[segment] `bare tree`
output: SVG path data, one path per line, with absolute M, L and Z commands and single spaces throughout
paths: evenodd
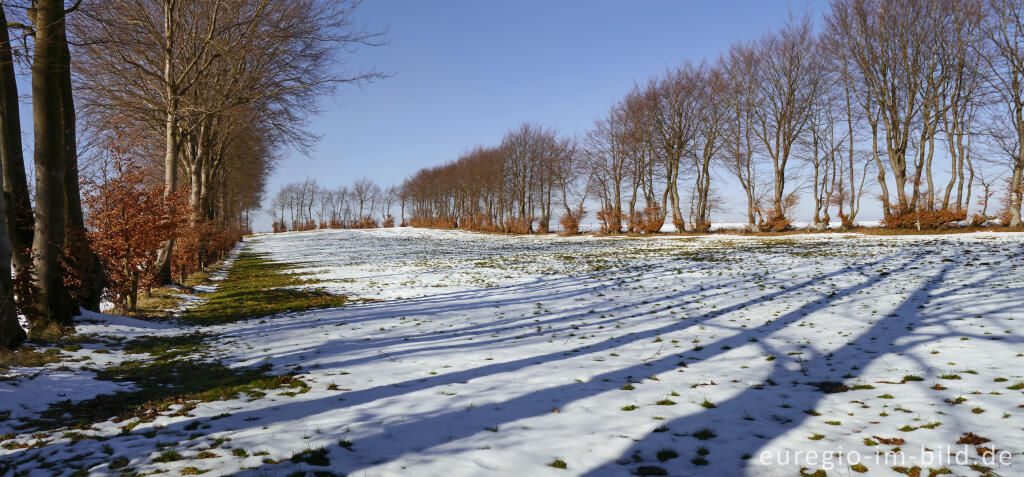
M 223 155 L 245 141 L 247 148 L 260 150 L 260 160 L 274 160 L 276 147 L 286 143 L 304 149 L 312 138 L 302 127 L 304 116 L 316 110 L 315 97 L 330 93 L 339 84 L 365 82 L 382 76 L 375 72 L 347 72 L 338 51 L 350 52 L 360 45 L 379 45 L 380 35 L 353 28 L 353 15 L 359 0 L 324 1 L 308 0 L 277 2 L 266 0 L 114 0 L 110 2 L 91 0 L 86 5 L 87 19 L 78 31 L 84 48 L 79 85 L 87 96 L 86 106 L 97 115 L 100 132 L 122 123 L 125 115 L 136 120 L 146 133 L 162 136 L 164 186 L 167 195 L 177 189 L 179 169 L 186 169 L 194 204 L 206 204 L 203 216 L 222 215 L 213 203 L 231 204 L 222 196 L 225 189 L 238 189 L 227 177 L 256 177 L 224 171 L 233 158 Z M 169 263 L 174 241 L 167 242 L 160 253 L 162 280 L 169 281 Z M 248 125 L 231 120 L 246 117 Z M 204 198 L 202 194 L 218 194 L 218 198 Z M 252 138 L 262 138 L 266 143 L 260 144 Z
M 758 79 L 758 102 L 754 109 L 755 126 L 754 130 L 772 161 L 774 172 L 773 178 L 774 192 L 772 203 L 773 208 L 769 223 L 774 230 L 786 229 L 789 224 L 786 212 L 793 199 L 785 194 L 786 178 L 786 169 L 795 144 L 801 135 L 805 133 L 813 111 L 814 100 L 820 87 L 821 65 L 817 60 L 819 52 L 810 17 L 806 16 L 799 19 L 793 19 L 779 31 L 763 38 L 758 46 L 761 58 Z
M 812 187 L 815 204 L 813 222 L 818 232 L 829 228 L 831 218 L 828 209 L 833 203 L 833 197 L 837 187 L 842 188 L 845 183 L 840 171 L 841 161 L 839 157 L 846 142 L 845 132 L 839 129 L 841 121 L 838 115 L 841 106 L 837 97 L 838 88 L 829 83 L 820 89 L 818 97 L 814 99 L 815 103 L 809 126 L 810 138 L 804 145 L 808 150 L 807 159 L 813 170 Z
M 989 11 L 984 26 L 984 34 L 991 47 L 982 57 L 989 74 L 991 86 L 999 100 L 996 104 L 1004 105 L 1007 121 L 1016 136 L 1015 145 L 1008 150 L 1010 159 L 1011 171 L 1009 182 L 1009 205 L 1010 217 L 1009 226 L 1016 227 L 1021 226 L 1021 195 L 1024 188 L 1024 154 L 1020 154 L 1024 147 L 1024 24 L 1021 19 L 1024 15 L 1024 0 L 989 0 L 988 5 Z
M 697 70 L 692 64 L 687 64 L 680 68 L 669 72 L 663 79 L 649 82 L 647 93 L 651 95 L 650 122 L 655 132 L 656 150 L 665 169 L 666 188 L 663 196 L 662 207 L 665 211 L 671 209 L 674 224 L 679 232 L 685 230 L 685 223 L 679 205 L 678 183 L 682 158 L 693 150 L 698 122 L 698 94 L 695 94 Z
M 630 159 L 627 144 L 628 134 L 625 111 L 621 105 L 615 105 L 606 117 L 596 121 L 594 129 L 588 134 L 586 151 L 590 170 L 593 175 L 594 180 L 591 184 L 597 191 L 602 203 L 599 219 L 606 224 L 608 231 L 616 233 L 621 232 L 622 222 L 622 186 L 629 172 Z
M 728 126 L 728 106 L 724 99 L 729 85 L 725 76 L 725 71 L 717 66 L 702 65 L 699 71 L 697 94 L 699 98 L 699 116 L 694 151 L 692 155 L 693 169 L 696 174 L 692 215 L 694 231 L 707 232 L 711 227 L 710 213 L 715 202 L 711 187 L 711 168 L 718 160 L 725 144 Z
M 375 182 L 365 176 L 355 181 L 350 189 L 354 201 L 358 206 L 356 219 L 362 219 L 369 203 L 373 198 L 375 192 L 375 188 L 379 188 Z
M 722 100 L 727 107 L 729 129 L 725 134 L 726 138 L 725 145 L 726 155 L 723 161 L 727 170 L 736 177 L 746 195 L 748 228 L 753 232 L 759 232 L 760 214 L 756 157 L 757 145 L 754 134 L 754 116 L 753 111 L 757 96 L 757 72 L 759 57 L 751 45 L 734 45 L 730 50 L 729 54 L 721 59 L 722 67 L 727 73 L 728 84 Z

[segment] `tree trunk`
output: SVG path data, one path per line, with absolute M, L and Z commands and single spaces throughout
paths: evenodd
M 1017 160 L 1014 165 L 1010 185 L 1010 194 L 1009 207 L 1011 215 L 1010 221 L 1008 225 L 1011 227 L 1019 227 L 1021 224 L 1021 198 L 1022 176 L 1024 173 L 1024 162 Z
M 177 98 L 169 100 L 165 123 L 165 150 L 164 167 L 165 171 L 164 188 L 164 194 L 167 198 L 177 190 L 177 169 L 180 144 L 177 137 L 177 113 L 176 108 Z M 172 282 L 171 269 L 171 258 L 173 253 L 174 239 L 164 242 L 158 254 L 156 267 L 158 282 L 162 284 L 168 284 Z M 167 94 L 172 94 L 170 87 Z
M 164 61 L 163 82 L 166 107 L 164 125 L 165 129 L 164 186 L 164 194 L 167 198 L 177 190 L 177 172 L 180 143 L 178 136 L 178 116 L 179 94 L 174 74 L 175 50 L 175 2 L 166 1 L 164 5 L 164 46 L 163 57 Z M 173 253 L 174 239 L 165 242 L 158 253 L 156 266 L 158 282 L 162 284 L 168 284 L 172 283 L 171 268 L 171 260 Z
M 26 335 L 20 325 L 15 311 L 11 277 L 10 250 L 8 239 L 5 208 L 4 194 L 0 194 L 0 348 L 15 348 L 25 341 Z M 4 130 L 3 142 L 4 152 L 4 162 L 3 166 L 7 165 L 8 152 L 7 117 L 1 119 Z M 3 17 L 2 7 L 0 10 L 0 28 L 3 32 L 0 41 L 7 38 L 6 22 Z M 6 88 L 1 92 L 6 100 L 7 86 L 13 86 L 13 83 L 1 85 Z M 8 47 L 5 57 L 9 60 L 10 52 Z M 3 113 L 7 112 L 7 108 L 2 108 Z M 7 168 L 0 166 L 5 173 Z M 20 154 L 20 140 L 18 144 Z M 8 43 L 3 44 L 9 47 Z
M 0 157 L 2 157 L 3 181 L 3 197 L 6 208 L 5 213 L 12 262 L 15 269 L 22 270 L 31 266 L 31 250 L 33 238 L 33 213 L 28 190 L 24 161 L 21 133 L 20 110 L 17 87 L 5 12 L 0 7 Z
M 880 188 L 880 199 L 882 203 L 883 213 L 883 218 L 888 218 L 891 213 L 891 209 L 890 198 L 886 179 L 885 168 L 881 160 L 878 149 L 878 127 L 876 122 L 872 122 L 871 126 L 872 132 L 872 149 L 873 157 L 876 163 L 877 171 L 877 178 Z
M 40 292 L 34 305 L 38 308 L 38 322 L 33 324 L 33 334 L 55 325 L 63 329 L 73 329 L 73 304 L 64 283 L 64 274 L 62 268 L 62 249 L 66 238 L 65 152 L 62 110 L 63 80 L 69 68 L 64 27 L 64 6 L 62 0 L 40 0 L 36 5 L 34 17 L 35 31 L 35 47 L 32 71 L 33 109 L 35 138 L 34 159 L 36 171 L 36 214 L 33 246 L 36 282 Z
M 779 159 L 775 161 L 775 167 L 773 183 L 774 187 L 773 206 L 773 216 L 771 219 L 773 222 L 778 219 L 783 219 L 785 215 L 783 204 L 782 205 L 785 185 L 785 164 L 786 160 L 782 159 L 780 163 Z
M 678 191 L 678 175 L 679 161 L 675 160 L 671 166 L 669 174 L 669 180 L 667 186 L 667 192 L 673 216 L 673 223 L 677 228 L 677 233 L 683 233 L 685 230 L 685 222 L 680 207 Z
M 79 182 L 76 125 L 76 113 L 73 96 L 70 66 L 70 52 L 65 38 L 63 45 L 63 54 L 68 66 L 62 70 L 61 110 L 63 146 L 63 155 L 65 167 L 64 189 L 66 209 L 66 233 L 64 247 L 70 258 L 69 262 L 73 267 L 78 283 L 77 289 L 72 291 L 77 305 L 98 313 L 105 280 L 102 264 L 86 239 L 86 234 Z M 74 307 L 75 315 L 79 310 Z

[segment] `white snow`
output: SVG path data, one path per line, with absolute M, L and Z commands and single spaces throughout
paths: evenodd
M 123 436 L 115 422 L 96 423 L 88 433 L 109 439 L 72 441 L 57 431 L 39 449 L 1 448 L 0 459 L 31 475 L 69 474 L 72 468 L 35 468 L 39 461 L 85 463 L 93 474 L 106 474 L 112 457 L 127 457 L 134 471 L 205 469 L 208 475 L 277 475 L 320 470 L 360 476 L 500 476 L 629 475 L 654 466 L 678 476 L 719 475 L 793 476 L 823 468 L 830 475 L 898 475 L 893 466 L 947 467 L 957 475 L 982 475 L 969 465 L 984 464 L 999 475 L 1024 475 L 1024 392 L 1008 388 L 1024 380 L 1024 234 L 1002 233 L 884 237 L 839 234 L 752 238 L 735 236 L 623 238 L 489 235 L 452 231 L 401 228 L 360 231 L 340 230 L 258 235 L 243 245 L 281 261 L 298 262 L 329 291 L 378 301 L 210 327 L 216 357 L 232 367 L 271 364 L 276 374 L 297 370 L 312 390 L 290 397 L 273 390 L 258 400 L 244 396 L 200 405 L 184 417 L 169 412 Z M 0 403 L 15 412 L 0 428 L 18 435 L 6 442 L 32 443 L 38 439 L 16 428 L 19 419 L 58 399 L 85 399 L 120 385 L 94 379 L 91 371 L 58 371 L 50 364 L 39 377 L 0 382 Z M 90 314 L 80 332 L 127 337 L 194 332 L 196 328 Z M 975 446 L 966 447 L 967 463 L 950 462 L 947 453 L 965 450 L 956 443 L 967 431 L 988 438 L 994 462 L 984 462 Z M 325 467 L 287 461 L 296 452 L 323 447 L 331 464 Z M 859 458 L 869 473 L 858 474 L 831 452 Z M 811 383 L 840 382 L 855 389 L 825 394 Z M 76 352 L 113 362 L 125 359 L 118 351 L 96 355 L 88 347 Z M 186 459 L 162 464 L 152 459 L 169 448 Z M 902 445 L 883 445 L 880 439 L 904 438 Z M 557 459 L 566 462 L 566 470 L 546 465 Z M 217 457 L 195 459 L 202 449 Z M 715 437 L 697 439 L 703 428 Z

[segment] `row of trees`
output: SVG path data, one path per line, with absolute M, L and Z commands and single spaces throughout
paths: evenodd
M 991 170 L 1006 175 L 1004 224 L 1019 227 L 1023 164 L 1020 153 L 1024 135 L 1024 33 L 1022 0 L 834 0 L 819 32 L 809 16 L 791 19 L 786 26 L 757 40 L 735 44 L 713 61 L 688 64 L 638 85 L 610 109 L 582 139 L 561 138 L 553 131 L 529 123 L 509 132 L 499 146 L 474 148 L 452 163 L 418 171 L 404 183 L 415 225 L 527 232 L 548 230 L 553 202 L 563 209 L 563 226 L 574 232 L 588 200 L 598 203 L 596 216 L 606 231 L 657 231 L 668 215 L 679 230 L 708 231 L 712 213 L 721 202 L 715 180 L 728 175 L 744 191 L 748 226 L 752 231 L 788 229 L 801 194 L 813 198 L 813 222 L 820 230 L 829 226 L 834 213 L 845 227 L 853 226 L 865 195 L 877 194 L 886 226 L 930 228 L 965 219 L 973 197 L 986 205 L 973 221 L 986 222 L 989 198 L 996 192 Z M 949 179 L 940 184 L 934 171 L 943 165 Z
M 259 208 L 266 179 L 284 147 L 308 148 L 314 139 L 306 130 L 305 118 L 315 110 L 315 98 L 331 92 L 338 84 L 366 81 L 381 76 L 375 73 L 352 73 L 341 70 L 337 53 L 360 45 L 377 44 L 378 36 L 353 27 L 353 13 L 359 1 L 294 0 L 290 1 L 256 0 L 117 0 L 96 1 L 76 30 L 82 40 L 79 84 L 94 133 L 101 137 L 128 129 L 143 139 L 137 154 L 158 159 L 156 169 L 162 171 L 165 196 L 169 198 L 180 189 L 186 189 L 195 224 L 210 223 L 217 230 L 237 231 L 244 227 L 250 210 Z M 170 283 L 175 242 L 173 237 L 161 246 L 157 267 L 160 283 Z
M 76 115 L 72 89 L 71 59 L 65 17 L 80 8 L 80 2 L 66 9 L 63 0 L 37 0 L 17 11 L 18 18 L 8 22 L 6 1 L 0 8 L 0 95 L 0 152 L 2 156 L 3 192 L 0 239 L 0 272 L 0 348 L 19 345 L 26 336 L 18 321 L 16 310 L 33 319 L 32 330 L 36 334 L 52 328 L 67 329 L 78 306 L 98 307 L 103 280 L 98 258 L 85 241 L 85 221 L 79 185 Z M 34 201 L 30 198 L 21 139 L 20 111 L 15 59 L 26 65 L 31 79 L 32 110 L 34 139 L 33 160 L 35 174 Z M 24 42 L 13 42 L 11 32 Z M 12 284 L 12 264 L 16 273 Z
M 354 181 L 350 186 L 331 188 L 321 186 L 311 179 L 283 186 L 273 198 L 268 211 L 273 215 L 273 232 L 281 232 L 292 230 L 311 230 L 317 228 L 374 228 L 381 224 L 387 227 L 394 226 L 395 220 L 391 213 L 395 205 L 401 205 L 403 224 L 405 197 L 397 186 L 383 188 L 366 177 Z
M 582 215 L 582 201 L 577 205 L 572 184 L 578 182 L 579 168 L 574 166 L 580 157 L 575 140 L 559 137 L 555 131 L 527 123 L 507 134 L 499 146 L 475 148 L 456 161 L 442 166 L 420 170 L 404 182 L 401 189 L 408 202 L 411 215 L 410 224 L 414 226 L 455 227 L 482 230 L 500 230 L 523 233 L 532 231 L 534 221 L 539 231 L 548 232 L 553 214 L 564 208 L 566 217 Z
M 162 285 L 204 266 L 237 241 L 249 228 L 249 211 L 259 209 L 267 179 L 285 148 L 307 149 L 316 138 L 306 132 L 306 119 L 316 111 L 316 99 L 344 84 L 368 81 L 382 76 L 374 72 L 351 72 L 342 67 L 342 54 L 362 45 L 379 45 L 380 34 L 366 32 L 353 25 L 358 0 L 89 0 L 24 0 L 0 2 L 0 124 L 3 161 L 4 243 L 0 245 L 0 262 L 10 256 L 14 272 L 14 293 L 8 273 L 0 281 L 0 346 L 15 346 L 25 338 L 14 314 L 14 306 L 32 322 L 31 335 L 56 327 L 61 333 L 73 329 L 72 317 L 82 307 L 97 309 L 103 296 L 119 305 L 133 307 L 139 288 Z M 21 153 L 17 74 L 31 74 L 34 124 L 34 182 L 28 179 Z

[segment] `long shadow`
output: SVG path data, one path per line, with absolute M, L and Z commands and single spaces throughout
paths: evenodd
M 812 279 L 796 284 L 790 288 L 765 294 L 682 321 L 625 335 L 578 347 L 571 352 L 561 350 L 540 355 L 533 355 L 520 359 L 481 366 L 466 370 L 452 372 L 354 391 L 344 394 L 345 404 L 339 406 L 331 399 L 324 400 L 326 408 L 348 407 L 434 387 L 467 382 L 471 380 L 495 374 L 515 371 L 542 363 L 547 364 L 608 351 L 632 342 L 651 339 L 666 334 L 696 327 L 718 317 L 759 303 L 777 298 L 818 283 L 821 279 Z M 757 332 L 763 333 L 798 319 L 817 308 L 808 308 L 788 313 L 764 326 L 772 326 Z M 612 372 L 614 376 L 601 376 L 614 383 L 611 387 L 618 387 L 627 376 L 640 375 L 641 368 L 632 367 L 620 372 Z M 678 357 L 667 357 L 658 362 L 648 362 L 641 366 L 649 372 L 657 371 L 659 362 L 664 367 L 663 371 L 677 367 Z M 855 271 L 861 271 L 892 259 L 888 257 L 858 266 L 826 274 L 824 278 L 831 278 Z M 715 354 L 711 349 L 687 354 L 705 359 Z M 722 345 L 741 346 L 748 341 L 748 336 L 743 336 Z M 885 277 L 878 276 L 857 287 L 851 292 L 865 288 Z M 475 347 L 480 343 L 464 343 L 444 348 Z M 313 401 L 305 401 L 297 405 L 315 407 L 319 404 Z M 320 362 L 320 367 L 334 367 L 338 363 Z M 331 354 L 343 354 L 349 350 L 336 348 Z M 666 300 L 677 298 L 669 295 Z
M 485 308 L 533 304 L 542 299 L 546 301 L 590 295 L 610 289 L 630 278 L 621 276 L 622 270 L 617 270 L 614 276 L 609 272 L 587 274 L 583 284 L 564 278 L 552 280 L 538 280 L 525 285 L 515 285 L 500 290 L 490 289 L 480 296 L 470 292 L 453 292 L 440 295 L 437 299 L 425 298 L 365 305 L 369 311 L 346 308 L 338 311 L 336 319 L 348 324 L 409 315 L 429 316 Z M 609 304 L 598 313 L 594 304 L 583 305 L 555 313 L 537 321 L 531 316 L 506 318 L 455 329 L 438 330 L 430 334 L 401 335 L 389 330 L 388 338 L 347 342 L 340 338 L 314 347 L 322 354 L 341 356 L 367 349 L 378 349 L 393 344 L 411 343 L 418 345 L 433 341 L 449 340 L 453 335 L 463 338 L 551 324 L 562 324 L 561 329 L 544 330 L 553 333 L 563 332 L 572 326 L 571 320 L 585 320 L 595 314 L 615 314 L 637 308 L 636 304 L 627 301 L 620 304 Z M 880 259 L 857 267 L 839 270 L 800 282 L 784 289 L 768 293 L 697 317 L 685 325 L 692 326 L 765 300 L 769 301 L 848 273 L 864 271 L 888 259 Z M 729 294 L 759 293 L 759 285 L 740 278 L 719 283 L 716 292 L 709 292 L 701 285 L 695 285 L 673 294 L 659 297 L 659 302 L 670 302 L 703 292 L 701 299 L 707 300 Z M 507 338 L 430 347 L 417 347 L 387 354 L 392 357 L 429 351 L 475 348 L 508 342 Z M 661 270 L 648 270 L 634 276 L 648 278 L 669 277 L 680 271 L 707 271 L 703 262 L 690 262 L 684 268 L 674 264 Z M 309 323 L 299 322 L 260 328 L 260 332 L 273 334 L 290 329 L 306 329 Z M 349 366 L 381 358 L 376 355 L 333 362 L 319 362 L 319 366 Z M 674 325 L 630 334 L 637 339 L 649 338 L 679 327 Z M 588 320 L 590 328 L 641 316 L 637 313 L 598 321 Z M 308 355 L 312 347 L 276 357 L 281 360 Z M 579 350 L 605 351 L 609 347 L 586 345 Z M 614 346 L 622 345 L 622 338 L 617 338 L 612 342 L 605 342 Z M 548 356 L 536 356 L 523 362 L 548 359 Z M 439 306 L 434 301 L 457 302 Z M 565 285 L 552 288 L 551 282 Z M 309 313 L 335 314 L 330 311 Z M 232 332 L 232 337 L 244 335 Z M 534 292 L 544 292 L 538 297 Z
M 518 420 L 550 413 L 552 401 L 564 406 L 575 401 L 615 389 L 633 376 L 654 375 L 675 369 L 679 366 L 679 356 L 667 356 L 660 359 L 619 369 L 592 377 L 589 381 L 547 388 L 493 404 L 502 411 L 493 413 L 488 405 L 479 409 L 444 412 L 408 422 L 383 426 L 379 433 L 359 438 L 362 445 L 369 449 L 387 449 L 394 436 L 435 435 L 447 428 L 447 439 L 440 439 L 441 443 L 460 439 L 482 432 L 479 423 L 452 427 L 454 422 L 483 422 L 496 426 Z M 876 340 L 889 341 L 908 334 L 907 325 L 921 322 L 906 317 L 919 303 L 929 296 L 932 288 L 953 265 L 948 265 L 941 275 L 913 293 L 900 306 L 897 312 L 878 321 L 849 345 L 832 354 L 812 357 L 807 366 L 811 368 L 828 368 L 833 361 L 847 365 L 853 373 L 879 356 L 869 356 L 863 349 Z M 761 337 L 782 331 L 808 314 L 827 307 L 833 302 L 886 281 L 896 283 L 897 276 L 876 275 L 868 278 L 863 282 L 806 304 L 761 326 L 708 344 L 704 350 L 683 352 L 690 364 L 712 358 L 730 349 L 748 344 L 751 338 Z M 779 394 L 778 411 L 765 418 L 779 423 L 771 433 L 761 432 L 764 424 L 742 425 L 728 429 L 729 435 L 724 437 L 734 446 L 746 446 L 752 453 L 773 437 L 797 426 L 806 417 L 801 410 L 813 408 L 822 396 L 805 384 L 791 384 L 792 393 Z M 720 415 L 731 416 L 736 419 L 749 414 L 747 410 L 765 407 L 764 387 L 757 386 L 709 411 L 673 421 L 666 426 L 679 432 L 692 432 L 701 423 L 719 421 L 702 417 L 722 409 Z M 768 378 L 779 383 L 836 379 L 835 375 L 805 377 L 778 364 Z M 426 379 L 417 381 L 398 386 L 406 393 L 443 384 Z M 364 400 L 358 391 L 345 394 L 345 405 L 354 405 L 388 397 L 379 395 Z M 621 474 L 624 469 L 616 463 L 609 463 L 594 470 L 590 475 Z M 637 444 L 618 461 L 630 461 L 636 450 L 651 449 L 647 445 Z M 461 377 L 490 367 L 483 367 L 472 371 L 451 373 L 445 376 Z M 383 455 L 372 464 L 380 464 L 399 457 Z M 528 359 L 533 364 L 561 356 L 537 357 Z M 498 364 L 495 369 L 483 375 L 504 372 Z M 647 439 L 656 439 L 666 434 L 657 432 Z M 899 349 L 911 348 L 915 343 L 902 344 Z M 704 470 L 694 469 L 696 475 L 706 475 Z M 873 264 L 867 264 L 850 270 L 861 270 Z M 735 465 L 722 465 L 727 469 L 734 469 Z M 432 445 L 418 451 L 428 452 Z M 714 471 L 716 466 L 712 465 L 706 471 Z M 958 289 L 974 286 L 969 283 Z M 313 409 L 325 410 L 314 404 Z M 358 470 L 358 466 L 345 471 Z
M 302 312 L 297 314 L 310 319 L 334 321 L 348 325 L 365 324 L 380 319 L 392 319 L 397 316 L 443 316 L 447 314 L 491 308 L 497 309 L 522 305 L 532 305 L 542 300 L 548 302 L 587 296 L 606 291 L 629 281 L 667 278 L 682 272 L 704 271 L 705 263 L 691 262 L 682 266 L 675 264 L 637 273 L 626 270 L 592 273 L 579 278 L 538 279 L 528 283 L 476 291 L 454 292 L 428 297 L 352 306 L 336 310 Z M 590 328 L 638 316 L 638 314 L 622 316 L 618 314 L 637 309 L 636 304 L 628 301 L 616 302 L 609 301 L 598 305 L 590 304 L 563 306 L 556 312 L 544 314 L 543 319 L 530 315 L 494 319 L 457 328 L 405 334 L 389 329 L 384 337 L 370 340 L 347 341 L 342 338 L 333 338 L 328 343 L 314 345 L 324 355 L 348 355 L 366 349 L 378 349 L 396 344 L 404 346 L 409 344 L 422 345 L 455 337 L 463 339 L 542 326 L 544 334 L 565 332 L 573 326 L 572 320 L 585 320 Z M 669 302 L 702 292 L 701 299 L 708 300 L 729 293 L 755 293 L 757 286 L 743 279 L 720 282 L 721 288 L 730 290 L 716 293 L 706 292 L 702 286 L 694 285 L 670 295 L 660 297 L 660 302 Z M 226 337 L 237 338 L 260 334 L 275 334 L 286 331 L 308 329 L 309 321 L 294 320 L 286 323 L 273 323 L 240 331 L 229 331 Z M 412 348 L 389 353 L 392 357 L 434 350 L 449 350 L 455 345 Z M 358 364 L 375 358 L 364 357 L 338 362 L 320 364 L 338 366 Z M 508 337 L 465 344 L 474 347 L 507 342 Z M 617 317 L 594 321 L 592 315 L 613 315 Z M 289 353 L 294 357 L 307 354 L 310 348 Z M 289 354 L 276 357 L 287 361 Z M 745 283 L 744 288 L 734 288 Z
M 990 277 L 983 277 L 940 293 L 933 293 L 938 286 L 949 286 L 944 280 L 954 265 L 949 264 L 904 300 L 896 310 L 877 321 L 865 332 L 839 349 L 825 355 L 818 355 L 800 364 L 800 370 L 789 369 L 784 361 L 777 361 L 765 382 L 776 382 L 782 390 L 759 386 L 751 387 L 713 408 L 677 419 L 664 425 L 672 433 L 651 433 L 621 454 L 620 458 L 596 468 L 584 475 L 593 476 L 620 474 L 626 469 L 633 472 L 643 465 L 638 459 L 653 460 L 652 449 L 688 447 L 693 454 L 661 465 L 674 473 L 687 470 L 695 475 L 708 475 L 736 470 L 735 459 L 741 458 L 748 472 L 757 475 L 767 469 L 756 467 L 761 452 L 775 439 L 800 426 L 813 417 L 804 410 L 815 410 L 827 394 L 810 383 L 840 382 L 846 379 L 854 379 L 872 362 L 889 353 L 903 353 L 925 342 L 944 338 L 965 336 L 964 332 L 950 332 L 946 334 L 927 334 L 896 345 L 895 340 L 914 334 L 911 329 L 966 316 L 961 314 L 937 318 L 927 318 L 921 314 L 920 303 L 979 286 Z M 694 451 L 701 445 L 711 450 L 707 462 L 699 467 L 686 461 L 699 457 Z M 718 437 L 707 441 L 698 440 L 693 434 L 700 429 L 711 429 Z M 1011 302 L 995 312 L 1012 310 L 1017 304 Z M 727 450 L 727 456 L 716 456 L 715 448 Z M 837 366 L 845 367 L 848 374 L 831 370 Z M 876 351 L 881 345 L 890 345 L 888 350 Z M 672 438 L 684 436 L 688 440 L 681 442 Z M 908 387 L 925 383 L 907 383 Z
M 320 399 L 293 401 L 266 408 L 238 413 L 223 419 L 235 428 L 251 427 L 250 419 L 267 426 L 286 416 L 312 416 L 338 409 L 366 404 L 444 385 L 463 382 L 611 350 L 625 344 L 706 325 L 714 318 L 810 288 L 818 297 L 755 328 L 746 329 L 704 345 L 704 349 L 675 353 L 594 376 L 588 380 L 529 392 L 496 404 L 501 413 L 485 408 L 446 411 L 403 422 L 383 424 L 380 431 L 360 438 L 360 448 L 381 452 L 374 465 L 400 457 L 383 451 L 393 446 L 393 437 L 447 434 L 447 438 L 432 441 L 424 450 L 481 432 L 480 421 L 494 426 L 551 413 L 551 403 L 568 404 L 618 388 L 632 376 L 648 376 L 678 369 L 681 356 L 691 365 L 723 354 L 726 349 L 743 347 L 757 338 L 757 346 L 773 351 L 763 338 L 781 331 L 810 314 L 880 283 L 895 283 L 900 276 L 864 273 L 880 264 L 913 263 L 914 257 L 901 259 L 899 254 L 842 269 L 794 284 L 786 289 L 761 294 L 726 307 L 691 318 L 578 347 L 571 353 L 560 351 L 433 376 L 359 390 Z M 834 374 L 806 376 L 786 368 L 784 358 L 775 364 L 770 376 L 780 387 L 750 388 L 712 409 L 665 424 L 674 433 L 689 433 L 701 425 L 726 426 L 729 434 L 718 437 L 753 453 L 806 418 L 800 410 L 813 408 L 823 397 L 804 384 L 784 383 L 835 380 Z M 817 372 L 840 363 L 852 373 L 878 358 L 865 352 L 874 341 L 889 342 L 912 333 L 906 326 L 917 327 L 924 321 L 915 308 L 922 300 L 952 294 L 954 289 L 935 296 L 930 293 L 954 265 L 947 265 L 939 276 L 911 294 L 894 313 L 879 320 L 848 345 L 829 355 L 812 355 L 807 367 Z M 526 296 L 509 298 L 513 304 L 534 303 L 540 299 L 537 294 L 551 292 L 553 281 L 564 298 L 591 294 L 621 282 L 622 276 L 604 277 L 597 273 L 587 286 L 580 287 L 579 278 L 537 281 L 526 286 L 495 290 L 481 302 L 478 292 L 455 292 L 433 300 L 429 297 L 410 302 L 408 310 L 418 315 L 442 314 L 479 308 L 487 303 L 502 303 L 510 294 Z M 643 453 L 672 433 L 652 433 L 623 454 L 619 461 L 630 461 L 626 468 L 615 462 L 609 462 L 593 470 L 592 475 L 633 470 L 632 456 Z M 399 340 L 391 339 L 362 344 L 334 340 L 316 347 L 328 355 L 340 355 L 385 344 L 397 344 Z M 405 306 L 405 302 L 365 305 L 368 310 L 344 309 L 365 315 L 357 318 L 369 322 L 378 318 L 394 318 L 396 306 Z M 827 294 L 812 287 L 826 279 L 849 275 L 863 281 Z M 274 324 L 231 335 L 251 335 L 301 329 L 310 324 L 306 319 L 290 323 Z M 403 353 L 423 352 L 442 348 L 431 344 L 445 338 L 431 335 L 408 335 L 414 346 Z M 499 320 L 505 329 L 534 326 L 533 316 Z M 507 338 L 454 344 L 442 349 L 475 348 L 511 340 Z M 586 316 L 581 307 L 547 319 L 551 323 L 563 323 L 573 318 Z M 493 322 L 462 327 L 464 333 L 477 335 L 494 332 Z M 731 422 L 747 414 L 748 407 L 755 410 L 762 419 L 752 424 Z M 692 285 L 675 294 L 657 298 L 666 302 L 697 293 Z M 190 419 L 169 425 L 167 431 L 180 432 L 201 419 Z M 793 392 L 784 398 L 793 406 L 781 408 L 782 393 L 767 390 L 786 388 Z M 352 316 L 331 311 L 329 319 L 352 323 Z M 611 320 L 629 320 L 633 325 L 646 318 L 639 313 Z M 348 451 L 331 450 L 332 460 L 344 462 Z M 713 459 L 707 471 L 734 467 Z M 321 363 L 330 367 L 353 364 L 352 360 Z M 897 349 L 910 349 L 916 342 L 901 343 Z M 763 426 L 763 420 L 777 420 L 778 426 Z M 340 429 L 324 429 L 330 435 L 343 433 Z M 354 464 L 344 471 L 355 471 L 365 464 Z M 609 308 L 625 312 L 629 304 Z M 743 289 L 757 293 L 756 284 Z M 452 427 L 452 422 L 474 423 Z M 355 415 L 356 421 L 372 417 Z M 928 334 L 929 340 L 943 335 Z M 771 406 L 773 398 L 780 406 Z
M 396 436 L 416 436 L 446 434 L 445 438 L 434 440 L 440 443 L 452 441 L 481 432 L 482 426 L 477 424 L 452 428 L 452 422 L 485 422 L 489 425 L 499 426 L 517 420 L 545 415 L 551 412 L 551 402 L 557 402 L 563 406 L 585 398 L 616 389 L 635 376 L 649 376 L 679 369 L 681 356 L 687 358 L 690 364 L 717 356 L 729 349 L 748 344 L 752 336 L 763 336 L 782 330 L 811 312 L 827 307 L 831 300 L 852 295 L 885 280 L 887 276 L 877 275 L 844 290 L 820 298 L 782 315 L 759 327 L 750 329 L 706 345 L 702 350 L 673 354 L 593 376 L 589 381 L 551 387 L 531 392 L 494 404 L 501 412 L 491 412 L 492 406 L 446 412 L 396 424 L 385 424 L 378 433 L 360 438 L 361 447 L 383 451 L 394 444 L 389 440 Z M 788 289 L 770 293 L 688 320 L 583 347 L 576 353 L 557 352 L 435 376 L 344 393 L 340 402 L 336 397 L 282 404 L 274 408 L 274 414 L 288 415 L 301 409 L 305 415 L 315 415 L 342 407 L 351 407 L 418 391 L 511 371 L 613 349 L 627 343 L 697 326 L 715 317 L 791 293 L 795 290 L 818 283 L 819 278 L 802 282 Z M 853 272 L 860 272 L 883 262 L 891 262 L 893 257 L 886 258 L 827 274 L 829 278 Z M 248 411 L 233 415 L 230 419 L 236 421 L 264 417 L 265 411 Z M 398 457 L 381 452 L 381 457 L 372 463 L 379 464 Z M 357 421 L 371 416 L 355 416 Z M 350 467 L 346 472 L 358 470 Z

